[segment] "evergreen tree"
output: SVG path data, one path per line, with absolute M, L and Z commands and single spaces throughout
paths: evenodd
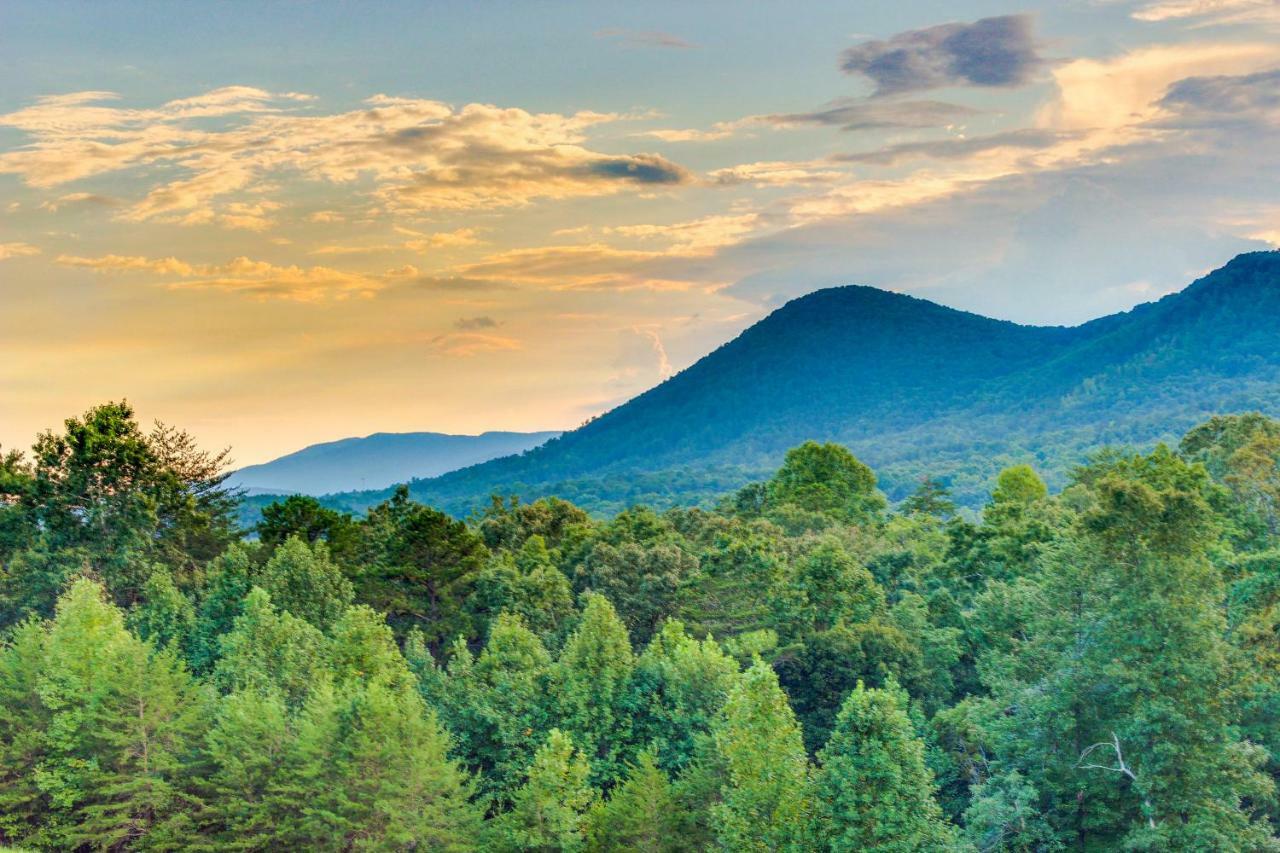
M 866 689 L 860 682 L 841 707 L 832 735 L 818 755 L 820 767 L 815 780 L 817 807 L 815 834 L 822 848 L 833 851 L 917 851 L 950 849 L 954 838 L 935 799 L 932 777 L 924 762 L 924 744 L 916 735 L 896 689 Z
M 575 751 L 571 736 L 552 728 L 544 745 L 538 749 L 528 770 L 523 786 L 516 792 L 512 809 L 495 821 L 493 832 L 496 849 L 519 851 L 575 851 L 584 848 L 587 826 L 586 816 L 597 797 L 589 782 L 591 771 L 588 760 L 581 751 Z
M 683 844 L 679 831 L 678 808 L 667 775 L 658 767 L 653 753 L 647 750 L 642 752 L 623 783 L 614 789 L 608 800 L 597 803 L 590 813 L 587 849 L 594 852 L 637 851 L 644 853 L 674 853 L 688 848 Z
M 626 705 L 634 663 L 633 654 L 627 631 L 608 600 L 597 594 L 588 594 L 579 626 L 566 644 L 557 662 L 558 691 L 557 695 L 560 724 L 591 762 L 594 784 L 606 784 L 621 776 L 626 748 L 630 741 L 631 715 Z
M 184 794 L 184 762 L 193 750 L 203 726 L 203 702 L 199 692 L 172 650 L 159 651 L 129 634 L 119 611 L 103 600 L 104 590 L 94 582 L 79 579 L 64 594 L 48 633 L 48 655 L 38 683 L 39 697 L 50 713 L 44 756 L 36 779 L 50 801 L 49 840 L 71 848 L 90 846 L 102 849 L 148 845 L 178 847 L 189 827 L 193 805 Z
M 758 658 L 731 692 L 713 730 L 715 748 L 724 773 L 720 802 L 713 807 L 713 819 L 720 844 L 726 849 L 738 851 L 806 850 L 810 806 L 808 764 L 800 729 L 772 669 Z
M 200 673 L 208 673 L 221 653 L 221 637 L 233 629 L 235 620 L 240 614 L 253 585 L 253 568 L 248 552 L 241 544 L 233 544 L 211 564 L 200 598 L 189 656 L 193 670 Z
M 39 681 L 46 665 L 48 639 L 44 624 L 34 619 L 29 619 L 16 627 L 6 643 L 0 646 L 0 737 L 0 843 L 22 843 L 33 837 L 50 808 L 49 800 L 39 784 L 35 770 L 43 762 L 47 747 L 45 735 L 51 715 L 39 692 Z
M 189 598 L 175 586 L 169 572 L 162 567 L 155 567 L 144 584 L 142 601 L 130 612 L 130 625 L 140 638 L 147 640 L 160 647 L 172 647 L 184 656 L 192 644 L 196 618 L 194 608 Z

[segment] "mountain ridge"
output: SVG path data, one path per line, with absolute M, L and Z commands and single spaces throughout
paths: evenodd
M 430 477 L 530 448 L 560 434 L 554 431 L 529 432 L 488 431 L 477 434 L 456 434 L 433 432 L 379 432 L 314 444 L 264 463 L 244 467 L 231 473 L 228 484 L 255 493 L 298 493 L 320 495 L 349 490 L 362 480 L 375 489 L 418 477 Z
M 605 513 L 639 500 L 660 505 L 704 501 L 772 468 L 787 448 L 809 438 L 842 442 L 878 471 L 890 497 L 903 497 L 922 476 L 939 476 L 970 506 L 981 501 L 994 474 L 1006 463 L 1029 461 L 1060 486 L 1069 468 L 1102 444 L 1143 444 L 1176 439 L 1176 431 L 1217 412 L 1247 408 L 1280 413 L 1280 251 L 1245 253 L 1172 295 L 1075 326 L 1027 326 L 950 308 L 923 299 L 860 285 L 828 288 L 794 299 L 676 375 L 579 428 L 530 451 L 410 483 L 414 497 L 462 514 L 486 503 L 488 493 L 574 497 Z M 335 495 L 334 505 L 361 510 L 382 493 Z

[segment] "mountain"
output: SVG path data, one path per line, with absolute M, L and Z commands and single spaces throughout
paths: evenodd
M 918 298 L 860 286 L 829 288 L 795 299 L 669 380 L 585 425 L 531 451 L 410 483 L 413 497 L 460 514 L 485 504 L 489 494 L 560 495 L 601 513 L 615 511 L 635 501 L 661 505 L 704 502 L 772 470 L 788 448 L 808 439 L 841 442 L 876 470 L 890 498 L 903 498 L 925 475 L 940 478 L 966 505 L 980 505 L 999 469 L 1017 462 L 1031 462 L 1054 487 L 1063 485 L 1072 466 L 1103 445 L 1149 445 L 1159 440 L 1176 441 L 1182 431 L 1215 413 L 1255 409 L 1280 415 L 1280 251 L 1246 254 L 1164 299 L 1075 327 L 1023 326 L 944 307 Z M 359 511 L 387 494 L 373 491 L 333 496 L 332 505 Z
M 460 468 L 528 450 L 558 435 L 554 432 L 486 432 L 479 435 L 455 435 L 425 432 L 410 433 L 382 433 L 313 445 L 265 463 L 246 467 L 233 473 L 228 482 L 253 494 L 272 493 L 296 493 L 319 495 L 355 489 L 378 489 L 415 478 L 433 477 Z

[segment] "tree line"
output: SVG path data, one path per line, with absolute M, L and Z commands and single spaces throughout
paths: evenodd
M 602 520 L 563 500 L 498 498 L 465 522 L 413 501 L 403 489 L 357 518 L 295 496 L 265 507 L 254 531 L 237 528 L 238 495 L 224 486 L 226 455 L 204 452 L 181 429 L 140 427 L 127 403 L 103 404 L 39 437 L 29 454 L 0 453 L 0 844 L 48 850 L 682 850 L 837 851 L 1280 850 L 1280 423 L 1253 413 L 1212 418 L 1171 447 L 1097 453 L 1054 495 L 1028 465 L 1005 468 L 980 513 L 960 513 L 941 484 L 926 478 L 906 501 L 890 508 L 870 469 L 839 445 L 807 443 L 791 450 L 778 471 L 705 509 L 628 509 Z

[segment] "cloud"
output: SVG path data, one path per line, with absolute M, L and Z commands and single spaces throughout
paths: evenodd
M 342 184 L 372 181 L 372 197 L 388 212 L 412 212 L 522 206 L 535 200 L 592 196 L 690 183 L 689 172 L 655 153 L 605 154 L 584 146 L 588 130 L 626 117 L 585 111 L 571 114 L 541 113 L 474 103 L 458 108 L 437 101 L 376 95 L 360 110 L 326 115 L 303 115 L 292 111 L 301 96 L 234 87 L 144 110 L 102 105 L 113 93 L 85 92 L 42 98 L 33 105 L 0 117 L 0 123 L 25 132 L 31 141 L 23 147 L 0 154 L 0 173 L 15 174 L 34 187 L 53 187 L 101 174 L 130 171 L 158 181 L 143 198 L 120 210 L 119 218 L 133 223 L 153 220 L 262 230 L 270 221 L 261 213 L 230 207 L 263 203 L 231 197 L 261 188 L 270 176 L 295 175 L 309 181 Z M 220 127 L 190 120 L 220 117 Z
M 886 40 L 870 41 L 847 49 L 842 53 L 840 67 L 847 73 L 865 76 L 876 84 L 875 95 L 881 96 L 953 86 L 1008 87 L 1027 83 L 1045 64 L 1032 33 L 1032 18 L 1027 15 L 1008 15 L 981 19 L 972 23 L 953 23 L 900 33 Z
M 91 207 L 110 208 L 119 206 L 122 202 L 118 198 L 99 194 L 84 192 L 76 192 L 63 195 L 55 199 L 43 202 L 39 205 L 40 209 L 53 213 L 67 207 Z
M 887 101 L 840 99 L 822 109 L 804 113 L 776 114 L 759 117 L 761 121 L 781 126 L 814 125 L 837 126 L 850 131 L 901 128 L 927 128 L 953 125 L 978 114 L 978 110 L 968 107 L 935 100 Z
M 700 284 L 711 284 L 707 270 L 698 264 L 710 260 L 710 254 L 621 249 L 601 243 L 515 249 L 496 253 L 476 262 L 457 265 L 446 270 L 452 277 L 471 282 L 478 281 L 542 288 L 550 290 L 684 290 Z
M 314 212 L 307 217 L 307 221 L 320 224 L 334 224 L 346 222 L 346 217 L 339 212 L 331 210 L 323 210 Z
M 456 332 L 444 334 L 432 339 L 431 344 L 442 353 L 458 357 L 467 357 L 482 353 L 512 351 L 522 349 L 520 341 L 509 337 L 473 332 Z
M 39 247 L 23 242 L 8 242 L 6 243 L 0 243 L 0 260 L 5 260 L 14 258 L 38 255 L 42 252 Z
M 1086 130 L 1096 143 L 1114 144 L 1150 134 L 1146 124 L 1159 117 L 1162 109 L 1160 102 L 1179 80 L 1194 77 L 1254 73 L 1280 60 L 1280 45 L 1259 43 L 1195 43 L 1183 45 L 1165 45 L 1139 49 L 1110 59 L 1078 59 L 1054 68 L 1053 75 L 1057 88 L 1056 96 L 1037 114 L 1037 126 L 1063 130 Z
M 1134 19 L 1149 22 L 1159 22 L 1172 20 L 1201 19 L 1200 24 L 1280 23 L 1280 8 L 1274 0 L 1161 0 L 1142 5 L 1131 14 Z
M 334 244 L 321 246 L 311 251 L 311 255 L 349 255 L 401 251 L 422 252 L 432 249 L 448 249 L 480 245 L 484 243 L 479 237 L 475 228 L 460 228 L 447 232 L 425 233 L 400 226 L 395 226 L 394 231 L 412 238 L 400 243 L 382 243 L 363 245 L 352 245 Z
M 837 162 L 862 163 L 886 166 L 917 158 L 948 159 L 966 158 L 991 152 L 1012 149 L 1048 149 L 1060 142 L 1079 137 L 1079 132 L 1062 132 L 1037 128 L 1026 128 L 989 135 L 901 143 L 865 152 L 834 155 L 831 159 Z
M 829 160 L 811 161 L 769 161 L 741 164 L 711 171 L 707 178 L 714 184 L 724 186 L 753 185 L 757 187 L 828 184 L 842 177 L 844 173 L 833 169 Z
M 483 329 L 495 328 L 499 324 L 491 317 L 482 315 L 480 316 L 460 318 L 454 322 L 454 328 L 461 331 L 473 331 Z
M 614 40 L 627 47 L 658 48 L 683 50 L 696 48 L 697 45 L 671 33 L 660 31 L 635 30 L 622 28 L 605 28 L 594 33 L 596 38 Z
M 670 241 L 672 250 L 678 252 L 699 252 L 739 242 L 747 235 L 759 229 L 763 218 L 756 212 L 742 214 L 714 215 L 697 219 L 665 224 L 645 224 L 607 227 L 602 229 L 604 233 L 643 239 L 660 238 Z
M 1280 124 L 1280 68 L 1246 75 L 1225 75 L 1190 77 L 1175 82 L 1158 102 L 1159 106 L 1177 114 L 1177 118 L 1165 123 L 1174 126 L 1187 126 L 1193 124 L 1211 127 L 1221 127 L 1224 122 L 1251 121 L 1263 124 Z
M 322 266 L 302 267 L 294 265 L 282 266 L 240 257 L 223 264 L 199 264 L 183 261 L 174 257 L 158 258 L 109 254 L 101 257 L 58 256 L 57 264 L 88 269 L 98 273 L 149 273 L 174 279 L 163 283 L 172 289 L 206 288 L 241 293 L 259 298 L 274 298 L 305 302 L 373 295 L 393 283 L 415 279 L 420 273 L 415 267 L 407 266 L 375 274 L 342 271 Z

